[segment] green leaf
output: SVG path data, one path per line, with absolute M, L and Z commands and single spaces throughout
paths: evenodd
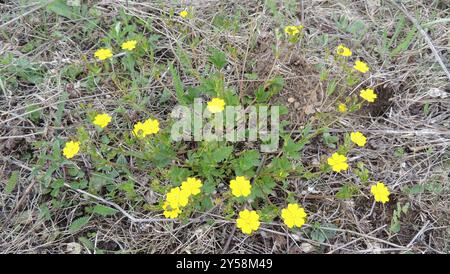
M 121 184 L 119 187 L 120 189 L 124 191 L 126 195 L 129 200 L 134 200 L 134 199 L 137 195 L 137 194 L 134 188 L 134 182 L 129 180 L 129 181 L 126 182 Z
M 219 50 L 213 48 L 210 50 L 211 54 L 209 58 L 209 61 L 215 65 L 217 69 L 220 69 L 224 67 L 227 63 L 226 57 L 225 53 Z
M 230 156 L 233 151 L 233 146 L 227 146 L 217 149 L 213 154 L 213 160 L 217 163 L 218 163 L 226 159 Z
M 390 228 L 389 228 L 391 232 L 396 233 L 398 233 L 399 232 L 401 228 L 399 220 L 394 216 L 391 221 L 391 223 Z
M 66 100 L 68 99 L 69 95 L 69 93 L 65 91 L 61 94 L 61 95 L 59 99 L 60 101 L 60 103 L 58 104 L 55 121 L 55 126 L 57 127 L 61 126 L 61 120 L 64 112 Z
M 393 57 L 408 49 L 408 48 L 412 42 L 412 41 L 416 34 L 416 28 L 412 28 L 408 33 L 405 39 L 391 52 L 390 57 Z
M 350 198 L 358 193 L 358 188 L 351 184 L 345 184 L 338 192 L 336 195 L 337 198 L 342 199 L 350 199 Z
M 277 206 L 273 205 L 268 205 L 264 207 L 259 211 L 259 215 L 261 216 L 261 221 L 266 222 L 272 222 L 279 214 L 279 209 Z
M 72 222 L 69 228 L 69 233 L 73 233 L 78 231 L 87 224 L 89 220 L 89 216 L 85 216 L 76 219 Z
M 179 103 L 184 105 L 186 103 L 185 96 L 184 87 L 182 82 L 180 78 L 178 73 L 173 66 L 172 62 L 169 66 L 169 70 L 172 76 L 173 84 L 176 94 Z
M 328 82 L 328 84 L 326 88 L 326 94 L 327 96 L 331 96 L 334 92 L 336 89 L 337 85 L 337 81 L 334 79 L 332 79 L 332 80 Z
M 18 181 L 20 173 L 19 171 L 13 171 L 11 174 L 11 176 L 9 178 L 5 188 L 5 194 L 11 194 L 15 187 Z
M 33 122 L 36 123 L 41 119 L 42 111 L 37 105 L 31 105 L 26 108 L 26 113 L 28 113 L 27 117 Z
M 98 204 L 93 208 L 93 212 L 98 214 L 102 216 L 106 216 L 113 215 L 119 211 L 113 208 L 109 207 L 99 204 Z
M 170 181 L 174 183 L 175 187 L 176 186 L 180 185 L 182 181 L 184 181 L 187 177 L 191 176 L 192 172 L 189 169 L 185 168 L 181 168 L 176 166 L 172 166 L 174 167 L 171 167 L 168 173 L 168 177 Z
M 296 143 L 295 141 L 290 138 L 290 136 L 286 136 L 284 139 L 283 153 L 287 154 L 285 155 L 294 159 L 299 159 L 300 157 L 300 151 L 304 146 L 304 144 L 300 143 Z
M 416 184 L 418 185 L 415 185 L 407 189 L 406 192 L 410 195 L 414 195 L 423 193 L 425 189 L 425 186 L 420 184 Z
M 266 89 L 269 94 L 269 98 L 277 94 L 283 89 L 284 85 L 284 81 L 283 77 L 279 76 L 275 76 L 275 77 L 267 81 L 265 84 Z
M 205 194 L 209 194 L 213 193 L 216 187 L 216 182 L 212 180 L 206 180 L 206 181 L 203 185 L 202 189 Z
M 319 225 L 316 224 L 310 234 L 312 240 L 316 241 L 320 243 L 324 243 L 324 242 L 329 240 L 330 239 L 336 234 L 336 230 L 333 230 L 337 227 L 333 224 L 329 223 L 323 223 Z
M 47 5 L 47 10 L 51 11 L 61 16 L 66 17 L 70 19 L 73 19 L 73 16 L 74 14 L 71 7 L 67 5 L 65 0 L 54 0 Z
M 237 160 L 237 168 L 241 170 L 242 171 L 246 171 L 250 169 L 255 166 L 259 166 L 260 162 L 260 155 L 258 151 L 254 150 L 248 150 L 243 153 Z

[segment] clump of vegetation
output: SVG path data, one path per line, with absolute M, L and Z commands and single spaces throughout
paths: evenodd
M 329 32 L 316 23 L 306 7 L 297 6 L 295 1 L 269 1 L 251 6 L 222 3 L 211 14 L 209 7 L 185 6 L 131 2 L 127 5 L 114 4 L 110 7 L 54 1 L 47 5 L 42 4 L 32 18 L 43 19 L 41 26 L 32 28 L 19 22 L 5 22 L 12 28 L 24 28 L 26 32 L 0 60 L 0 87 L 6 96 L 1 124 L 11 130 L 0 150 L 6 152 L 0 160 L 5 162 L 2 205 L 8 217 L 1 230 L 9 237 L 22 237 L 13 228 L 37 225 L 52 226 L 63 232 L 53 232 L 35 241 L 50 241 L 54 252 L 70 252 L 61 248 L 69 244 L 87 252 L 236 252 L 242 249 L 249 252 L 266 252 L 257 246 L 263 236 L 270 241 L 277 252 L 361 251 L 366 252 L 445 252 L 444 210 L 436 208 L 448 192 L 446 132 L 440 129 L 421 130 L 433 114 L 439 126 L 448 122 L 440 102 L 424 101 L 411 88 L 410 71 L 421 71 L 426 63 L 415 63 L 413 68 L 405 68 L 405 58 L 413 56 L 421 40 L 414 25 L 406 27 L 405 17 L 390 18 L 398 23 L 391 36 L 387 24 L 373 25 L 369 22 L 328 14 L 324 18 L 335 28 Z M 261 139 L 250 143 L 252 132 L 246 127 L 232 132 L 244 139 L 234 142 L 196 137 L 196 125 L 189 123 L 194 132 L 190 140 L 173 139 L 174 127 L 178 121 L 171 113 L 177 106 L 190 107 L 198 100 L 207 102 L 198 110 L 202 121 L 217 130 L 219 122 L 237 119 L 226 110 L 229 106 L 258 110 L 280 106 L 278 150 L 268 152 L 260 149 L 268 140 L 261 137 L 279 121 L 271 121 L 268 129 L 259 120 L 255 125 Z M 164 232 L 140 246 L 125 240 L 131 237 L 145 238 L 145 229 L 156 227 Z M 105 233 L 98 227 L 116 222 L 122 227 L 139 224 L 138 231 Z M 434 213 L 437 217 L 420 226 L 410 212 L 424 215 Z M 427 231 L 442 240 L 430 246 L 421 240 Z M 435 68 L 433 83 L 445 83 L 445 74 Z M 400 116 L 391 116 L 394 109 L 405 111 L 413 106 L 420 110 Z M 19 252 L 23 247 L 4 246 L 5 251 Z M 294 13 L 299 7 L 306 16 L 299 20 Z M 218 238 L 211 230 L 231 231 Z M 405 101 L 403 91 L 412 92 L 413 99 Z M 253 114 L 244 111 L 241 119 L 251 119 Z M 221 249 L 212 248 L 208 241 L 220 243 Z M 410 136 L 415 136 L 428 145 L 421 146 Z M 312 249 L 302 249 L 302 242 L 314 245 Z M 201 244 L 192 242 L 194 233 L 201 240 Z M 200 128 L 203 137 L 213 132 Z M 301 119 L 292 121 L 288 118 L 298 114 Z M 25 189 L 19 177 L 30 183 Z M 23 196 L 14 203 L 14 194 Z M 68 22 L 73 34 L 62 22 Z M 366 43 L 371 39 L 384 43 Z M 416 174 L 424 174 L 419 182 Z

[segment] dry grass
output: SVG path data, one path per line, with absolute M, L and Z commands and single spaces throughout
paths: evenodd
M 103 11 L 98 24 L 88 36 L 79 31 L 86 20 L 70 20 L 33 5 L 16 3 L 0 4 L 0 56 L 12 55 L 12 62 L 0 64 L 0 250 L 4 253 L 53 253 L 113 251 L 127 253 L 220 253 L 224 251 L 235 253 L 303 253 L 307 252 L 342 253 L 448 253 L 449 238 L 450 114 L 450 82 L 422 34 L 416 33 L 409 46 L 393 57 L 381 52 L 385 30 L 390 38 L 394 36 L 399 17 L 406 15 L 392 1 L 302 1 L 292 10 L 280 1 L 278 9 L 285 17 L 278 20 L 261 1 L 191 1 L 196 14 L 196 24 L 179 20 L 183 26 L 190 28 L 189 36 L 203 38 L 195 49 L 179 42 L 182 35 L 160 17 L 171 7 L 181 7 L 175 3 L 163 5 L 137 1 L 87 1 L 89 5 Z M 229 55 L 226 81 L 243 95 L 251 93 L 257 84 L 244 78 L 244 73 L 258 71 L 258 83 L 278 74 L 286 79 L 286 87 L 274 102 L 287 104 L 290 110 L 291 130 L 295 136 L 306 120 L 319 124 L 317 113 L 333 111 L 339 98 L 325 95 L 326 86 L 319 81 L 318 65 L 332 63 L 326 51 L 341 43 L 347 44 L 370 64 L 372 75 L 349 93 L 354 94 L 363 86 L 374 86 L 381 97 L 378 104 L 354 113 L 337 117 L 330 126 L 330 132 L 342 139 L 343 133 L 358 130 L 369 136 L 368 146 L 350 152 L 349 162 L 353 164 L 363 159 L 373 181 L 384 181 L 392 191 L 393 197 L 388 204 L 374 206 L 367 192 L 362 192 L 352 199 L 338 200 L 335 195 L 344 181 L 360 182 L 356 175 L 349 173 L 344 177 L 331 173 L 325 173 L 313 179 L 290 178 L 289 182 L 309 216 L 305 231 L 311 230 L 315 222 L 335 224 L 334 235 L 321 244 L 301 232 L 292 232 L 277 223 L 266 224 L 260 232 L 250 237 L 233 231 L 234 224 L 220 216 L 220 208 L 215 207 L 210 212 L 200 213 L 187 223 L 150 220 L 152 213 L 134 209 L 133 202 L 122 201 L 120 206 L 135 218 L 147 219 L 133 222 L 122 213 L 107 217 L 93 217 L 86 227 L 74 234 L 67 229 L 80 210 L 96 201 L 77 191 L 64 187 L 58 199 L 67 202 L 60 207 L 50 206 L 51 219 L 42 218 L 41 204 L 50 205 L 49 194 L 42 194 L 42 186 L 31 173 L 39 151 L 32 147 L 33 142 L 54 140 L 74 132 L 77 125 L 85 123 L 85 114 L 79 105 L 89 103 L 101 110 L 114 110 L 123 104 L 123 90 L 119 90 L 112 79 L 101 82 L 92 94 L 83 84 L 83 79 L 73 82 L 61 80 L 62 70 L 71 64 L 84 66 L 99 45 L 95 37 L 102 37 L 116 19 L 120 11 L 146 21 L 151 19 L 156 33 L 160 35 L 156 64 L 164 65 L 173 60 L 178 64 L 181 57 L 177 49 L 181 47 L 192 59 L 193 66 L 200 72 L 206 68 L 208 46 L 232 45 L 240 58 Z M 444 63 L 448 66 L 450 41 L 449 17 L 450 9 L 448 1 L 423 1 L 406 1 L 403 8 L 422 25 Z M 163 70 L 161 77 L 150 81 L 141 94 L 150 98 L 146 111 L 161 118 L 170 111 L 175 102 L 157 103 L 166 86 L 172 91 L 172 81 Z M 280 21 L 289 22 L 301 21 L 307 31 L 302 47 L 290 48 L 275 38 L 274 29 L 280 27 Z M 304 165 L 315 171 L 330 151 L 318 136 L 305 147 L 302 158 Z M 221 30 L 212 24 L 214 16 L 222 12 L 233 14 L 241 12 L 238 31 Z M 351 23 L 360 19 L 368 29 L 357 38 L 339 28 L 335 19 L 345 15 Z M 388 231 L 397 202 L 410 204 L 410 210 L 401 217 L 401 229 L 398 234 Z M 14 170 L 20 171 L 20 180 L 11 194 L 5 191 L 6 182 Z M 427 186 L 431 184 L 440 186 L 441 191 L 425 190 L 417 194 L 407 194 L 406 189 L 415 186 Z M 43 114 L 39 122 L 32 121 L 27 113 L 31 104 L 41 108 Z M 61 96 L 65 90 L 69 92 L 61 122 L 57 122 Z M 405 29 L 389 50 L 393 50 L 414 26 L 406 18 Z M 44 76 L 39 84 L 31 84 L 23 79 L 37 71 Z M 147 199 L 153 199 L 144 183 L 138 185 L 137 192 Z M 186 85 L 198 85 L 198 79 L 183 73 L 181 77 Z M 33 68 L 19 71 L 18 59 L 27 59 Z M 272 45 L 283 48 L 280 60 L 273 57 Z M 136 117 L 141 110 L 126 107 L 129 117 Z M 147 174 L 137 171 L 133 177 L 145 182 Z M 81 236 L 89 239 L 94 247 L 90 248 L 78 240 Z M 210 225 L 203 219 L 216 219 L 216 223 Z M 126 121 L 119 121 L 123 128 L 130 128 Z M 17 79 L 16 85 L 8 84 L 10 79 Z M 31 49 L 26 49 L 32 40 L 36 42 Z M 289 97 L 296 99 L 287 103 Z

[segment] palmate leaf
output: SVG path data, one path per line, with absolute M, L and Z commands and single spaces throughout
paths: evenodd
M 219 50 L 213 48 L 210 50 L 211 54 L 208 60 L 218 69 L 222 69 L 227 63 L 226 57 L 225 53 Z
M 224 146 L 226 147 L 221 147 L 221 148 L 216 150 L 213 154 L 213 160 L 218 163 L 226 159 L 230 156 L 233 151 L 233 146 Z
M 188 177 L 190 177 L 192 174 L 191 170 L 190 170 L 186 168 L 182 168 L 175 166 L 174 166 L 170 168 L 168 175 L 169 180 L 175 185 L 173 186 L 177 186 Z

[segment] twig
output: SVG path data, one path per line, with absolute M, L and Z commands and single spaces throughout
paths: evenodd
M 0 24 L 0 29 L 16 21 L 21 18 L 26 16 L 36 11 L 49 4 L 53 2 L 55 0 L 51 0 L 45 4 L 42 4 L 38 5 L 30 10 L 8 21 L 1 25 Z
M 442 59 L 442 58 L 439 53 L 436 49 L 431 39 L 415 18 L 407 11 L 403 4 L 401 4 L 401 5 L 394 0 L 390 0 L 397 8 L 403 12 L 406 16 L 414 25 L 425 39 L 429 47 L 432 51 L 436 59 L 446 74 L 449 80 L 450 80 L 450 73 Z
M 176 220 L 174 219 L 158 218 L 147 218 L 143 219 L 134 217 L 121 207 L 115 203 L 109 201 L 97 196 L 80 189 L 74 189 L 73 187 L 66 183 L 64 183 L 65 186 L 74 191 L 78 192 L 103 203 L 111 206 L 115 208 L 128 218 L 131 222 L 136 223 L 143 223 L 156 222 L 167 221 L 172 222 Z
M 428 219 L 427 221 L 421 229 L 413 238 L 408 244 L 407 246 L 408 248 L 412 246 L 417 239 L 419 237 L 426 231 L 427 227 L 430 222 Z

